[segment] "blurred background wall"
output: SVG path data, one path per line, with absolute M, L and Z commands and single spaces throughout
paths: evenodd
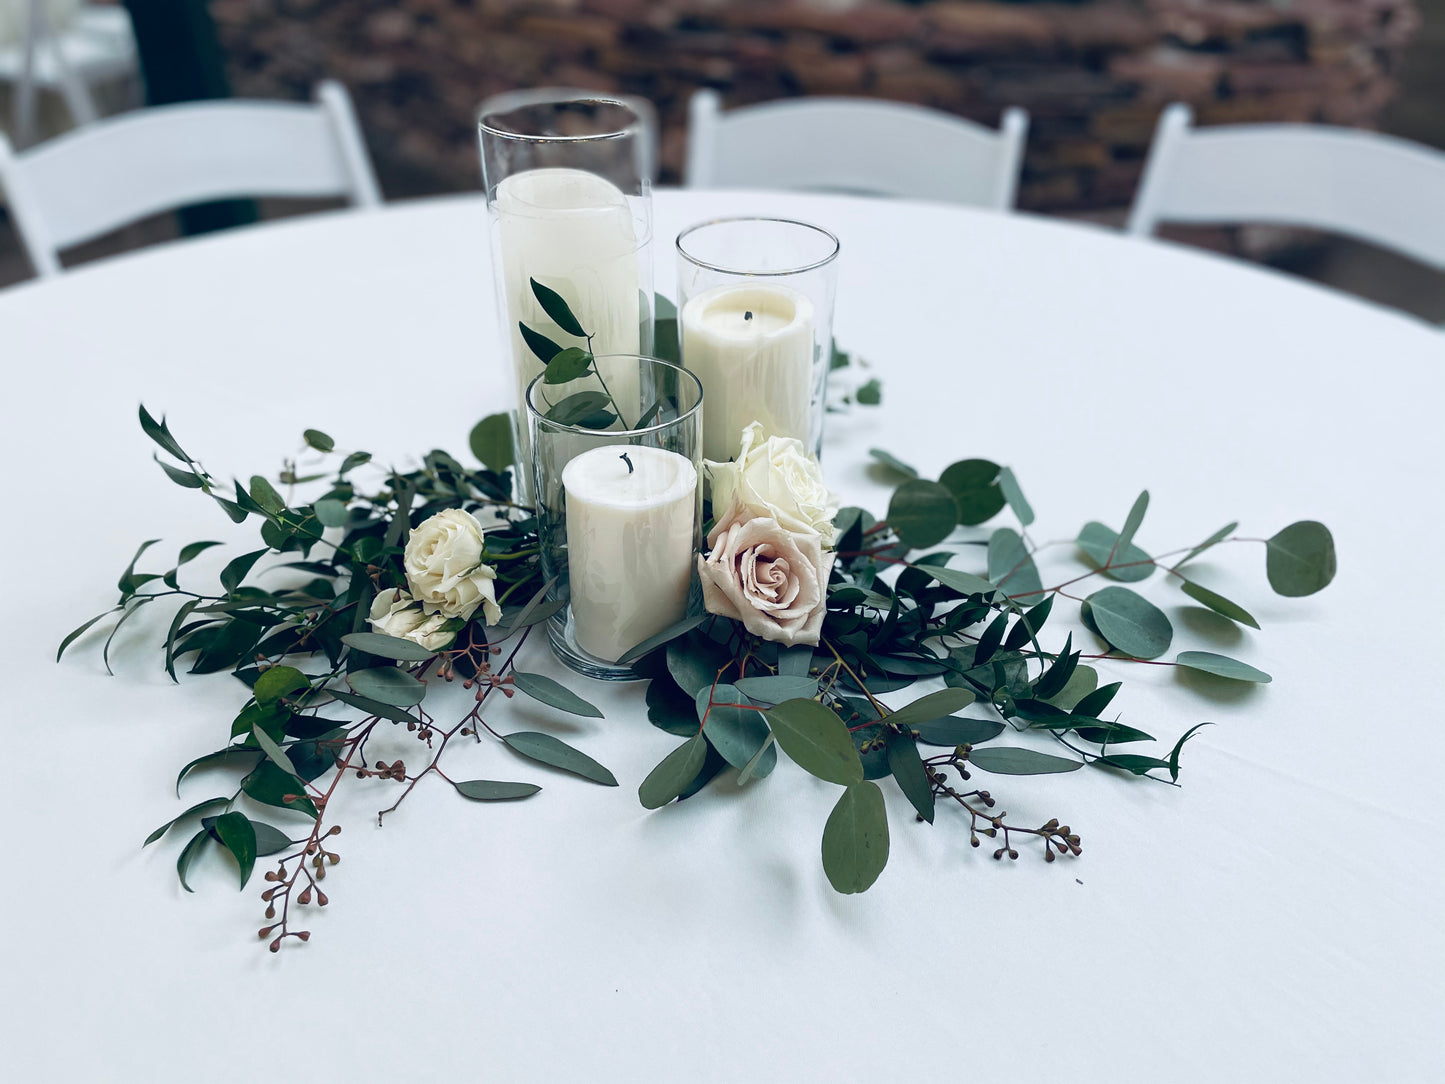
M 474 121 L 477 104 L 493 92 L 525 86 L 568 85 L 641 94 L 657 104 L 662 122 L 662 182 L 681 181 L 687 100 L 700 86 L 717 88 L 728 106 L 804 94 L 864 95 L 930 105 L 994 126 L 1008 104 L 1026 107 L 1032 119 L 1018 204 L 1022 209 L 1120 224 L 1132 198 L 1160 109 L 1171 100 L 1191 103 L 1201 124 L 1266 121 L 1315 122 L 1377 128 L 1445 148 L 1445 0 L 664 0 L 126 0 L 131 9 L 192 4 L 209 11 L 221 74 L 237 96 L 300 100 L 325 76 L 342 80 L 351 91 L 385 194 L 391 199 L 478 189 L 480 181 Z M 1292 231 L 1257 229 L 1169 232 L 1174 237 L 1269 263 L 1445 320 L 1445 276 L 1358 244 Z M 77 253 L 83 259 L 174 233 L 170 220 L 136 228 Z M 7 227 L 0 221 L 0 286 L 29 274 Z M 64 110 L 53 100 L 44 103 L 52 132 L 65 122 Z M 264 217 L 289 211 L 284 206 L 262 208 Z M 1 86 L 0 126 L 9 113 Z
M 236 94 L 300 98 L 326 73 L 352 88 L 385 188 L 397 195 L 474 188 L 479 180 L 472 118 L 481 97 L 512 87 L 562 84 L 639 93 L 657 104 L 663 124 L 663 182 L 681 180 L 687 98 L 701 86 L 718 88 L 729 106 L 802 94 L 865 95 L 930 105 L 994 126 L 1005 105 L 1022 105 L 1032 118 L 1019 206 L 1038 211 L 1095 211 L 1126 206 L 1132 196 L 1160 107 L 1173 99 L 1194 104 L 1200 124 L 1278 120 L 1378 127 L 1399 89 L 1398 74 L 1405 48 L 1421 26 L 1417 0 L 1091 0 L 1073 3 L 994 0 L 225 0 L 210 0 Z

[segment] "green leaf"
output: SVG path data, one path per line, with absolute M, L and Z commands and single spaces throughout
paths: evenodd
M 918 740 L 930 745 L 952 747 L 963 744 L 978 745 L 994 739 L 1004 730 L 1005 724 L 996 720 L 955 716 L 947 716 L 942 718 L 916 723 L 911 728 L 918 733 Z
M 177 568 L 192 561 L 203 552 L 208 549 L 223 544 L 217 541 L 198 541 L 183 546 L 179 553 L 177 561 Z
M 914 739 L 891 730 L 886 737 L 886 749 L 889 768 L 899 787 L 921 817 L 931 824 L 934 820 L 934 795 Z
M 560 351 L 547 363 L 544 376 L 544 382 L 549 385 L 565 384 L 582 377 L 591 370 L 593 358 L 588 351 L 575 347 L 570 347 Z
M 157 422 L 142 404 L 139 408 L 139 417 L 142 428 L 149 437 L 164 449 L 177 458 L 183 461 L 189 462 L 190 458 L 181 448 L 169 431 L 163 415 L 161 420 Z
M 329 453 L 334 450 L 335 442 L 329 435 L 319 430 L 307 428 L 303 433 L 303 438 L 307 445 L 316 450 L 323 453 Z
M 995 463 L 982 459 L 969 459 L 956 462 L 948 467 L 939 478 L 939 482 L 952 493 L 958 507 L 958 520 L 962 525 L 973 526 L 983 523 L 1002 510 L 1007 502 L 999 482 L 1001 468 Z
M 919 723 L 933 721 L 952 714 L 973 703 L 975 699 L 974 693 L 966 689 L 948 688 L 928 694 L 899 709 L 886 717 L 888 721 L 897 726 L 914 726 Z
M 994 584 L 983 578 L 973 574 L 950 568 L 916 564 L 908 566 L 923 572 L 946 587 L 967 595 L 982 595 L 987 600 L 991 600 L 999 593 Z
M 284 833 L 267 823 L 251 820 L 256 844 L 256 853 L 258 857 L 277 853 L 292 846 L 294 842 Z
M 982 770 L 995 774 L 1020 775 L 1033 775 L 1068 772 L 1076 770 L 1083 766 L 1083 762 L 1016 747 L 988 747 L 971 751 L 968 761 Z
M 562 350 L 561 346 L 546 336 L 533 330 L 523 323 L 519 322 L 518 327 L 523 338 L 528 347 L 544 364 L 549 363 L 552 358 Z
M 356 650 L 380 657 L 401 661 L 422 662 L 430 659 L 437 653 L 411 640 L 377 633 L 358 632 L 345 634 L 341 638 L 342 643 Z
M 267 553 L 268 549 L 264 548 L 238 556 L 231 560 L 222 570 L 219 576 L 221 585 L 227 594 L 234 594 L 246 576 L 259 559 Z
M 1043 627 L 1051 612 L 1054 596 L 1045 596 L 1043 601 L 1031 608 L 1016 621 L 1003 643 L 1004 650 L 1009 651 L 1021 648 L 1036 638 L 1038 633 Z
M 654 334 L 653 355 L 658 358 L 676 363 L 680 362 L 680 352 L 678 328 L 678 321 L 674 318 L 662 317 L 659 309 L 659 316 L 654 325 Z
M 1201 728 L 1214 724 L 1207 722 L 1202 722 L 1192 727 L 1179 738 L 1172 750 L 1168 759 L 1171 780 L 1177 782 L 1179 771 L 1179 757 L 1184 744 L 1194 736 Z
M 889 838 L 885 805 L 882 793 L 875 783 L 859 779 L 847 787 L 825 823 L 822 841 L 822 859 L 825 873 L 832 887 L 840 893 L 851 894 L 864 891 L 874 883 L 886 865 L 889 851 Z
M 638 793 L 640 802 L 645 809 L 657 809 L 679 797 L 701 770 L 707 754 L 707 744 L 700 732 L 674 749 L 649 773 L 640 786 Z
M 187 843 L 181 852 L 177 860 L 177 871 L 180 882 L 184 890 L 190 893 L 194 891 L 187 882 L 187 875 L 191 865 L 209 838 L 209 832 L 202 827 Z
M 222 509 L 231 521 L 235 523 L 243 522 L 247 517 L 249 511 L 238 504 L 213 493 L 212 498 Z
M 881 404 L 881 383 L 878 378 L 871 378 L 858 388 L 855 394 L 855 399 L 860 405 L 877 406 Z
M 347 506 L 342 500 L 331 498 L 323 498 L 315 502 L 313 506 L 313 513 L 322 527 L 329 528 L 338 528 L 344 526 L 347 521 Z
M 1143 659 L 1157 658 L 1167 650 L 1172 639 L 1172 625 L 1161 610 L 1132 590 L 1110 585 L 1093 594 L 1086 599 L 1092 620 L 1105 640 L 1116 649 L 1127 655 Z
M 934 545 L 946 538 L 957 523 L 958 507 L 949 491 L 938 483 L 915 478 L 900 485 L 893 493 L 887 513 L 887 521 L 905 544 L 913 548 L 923 548 Z
M 1220 654 L 1202 651 L 1185 651 L 1176 656 L 1176 663 L 1181 666 L 1227 679 L 1255 683 L 1270 683 L 1272 679 L 1270 675 L 1252 666 Z
M 1075 542 L 1097 568 L 1103 569 L 1110 564 L 1111 556 L 1115 567 L 1110 567 L 1103 573 L 1111 578 L 1123 582 L 1135 582 L 1150 578 L 1156 567 L 1147 553 L 1135 545 L 1117 546 L 1119 535 L 1105 525 L 1096 521 L 1089 521 L 1080 532 Z
M 742 701 L 743 694 L 734 686 L 729 684 L 720 684 L 699 691 L 695 699 L 695 707 L 700 721 L 706 716 L 703 732 L 714 747 L 734 768 L 744 768 L 762 749 L 769 736 L 769 728 L 761 712 L 728 706 Z
M 1054 693 L 1046 698 L 1049 704 L 1071 712 L 1083 698 L 1094 691 L 1098 686 L 1098 674 L 1093 668 L 1085 665 L 1077 665 L 1061 691 Z
M 1042 581 L 1035 563 L 1020 535 L 1010 528 L 998 528 L 990 537 L 987 550 L 988 578 L 1008 596 L 1026 605 L 1039 602 L 1042 592 Z
M 690 637 L 686 639 L 675 639 L 668 643 L 666 651 L 666 660 L 668 671 L 672 678 L 689 696 L 696 697 L 699 692 L 711 687 L 716 680 L 721 669 L 730 663 L 731 655 L 726 649 L 700 637 Z
M 1125 523 L 1117 542 L 1118 551 L 1125 551 L 1132 545 L 1134 537 L 1146 514 L 1149 502 L 1149 494 L 1146 489 L 1139 494 L 1126 517 Z
M 683 635 L 699 625 L 711 615 L 705 613 L 687 617 L 627 650 L 618 660 L 618 665 L 629 665 L 657 648 Z
M 176 781 L 176 793 L 179 798 L 181 781 L 193 770 L 200 767 L 218 766 L 240 761 L 247 761 L 252 767 L 263 754 L 257 749 L 238 747 L 233 746 L 198 757 L 187 763 L 179 772 Z
M 149 548 L 157 543 L 160 539 L 151 539 L 141 544 L 124 572 L 118 580 L 118 589 L 126 596 L 132 594 L 139 585 L 136 581 L 135 567 L 140 558 Z
M 155 461 L 173 482 L 183 487 L 191 489 L 202 489 L 205 484 L 202 478 L 192 471 L 178 468 L 166 463 L 155 456 Z
M 257 844 L 255 832 L 251 822 L 243 813 L 233 811 L 218 817 L 212 826 L 221 842 L 235 857 L 239 868 L 240 888 L 244 889 L 254 866 L 257 853 Z
M 1238 522 L 1233 522 L 1220 529 L 1193 549 L 1183 558 L 1172 567 L 1176 570 L 1185 564 L 1228 537 L 1238 526 Z
M 1256 629 L 1260 628 L 1258 622 L 1249 612 L 1230 600 L 1192 581 L 1184 580 L 1181 584 L 1181 588 L 1185 594 L 1215 612 L 1232 620 Z
M 530 759 L 552 766 L 606 786 L 617 786 L 617 781 L 612 772 L 590 757 L 569 745 L 550 735 L 538 732 L 518 732 L 500 736 L 505 744 L 515 752 Z
M 1005 499 L 1024 528 L 1029 527 L 1034 521 L 1035 515 L 1024 495 L 1011 469 L 1004 466 L 998 473 L 998 484 Z
M 503 412 L 490 415 L 484 418 L 473 427 L 469 436 L 469 447 L 475 458 L 491 471 L 500 472 L 512 466 L 515 460 L 511 414 Z
M 812 646 L 807 645 L 779 648 L 778 671 L 778 676 L 793 677 L 807 677 L 812 666 L 814 651 Z
M 532 292 L 547 316 L 565 332 L 575 336 L 586 337 L 586 333 L 562 296 L 533 278 L 530 282 Z
M 56 659 L 57 663 L 65 651 L 72 643 L 102 619 L 123 609 L 120 605 L 110 610 L 91 618 L 65 636 L 61 642 L 57 651 Z
M 1107 707 L 1122 686 L 1122 682 L 1114 682 L 1096 689 L 1079 699 L 1071 710 L 1073 715 L 1097 718 Z
M 791 759 L 806 771 L 826 781 L 847 785 L 863 780 L 863 771 L 859 755 L 843 722 L 832 710 L 812 699 L 795 699 L 776 706 L 766 711 L 766 718 L 778 744 Z
M 271 484 L 265 477 L 258 475 L 253 475 L 251 479 L 249 493 L 252 499 L 267 512 L 276 515 L 286 510 L 286 504 Z
M 457 781 L 454 786 L 458 793 L 467 798 L 477 801 L 508 801 L 526 798 L 540 791 L 541 787 L 531 783 L 486 780 Z
M 603 718 L 603 713 L 593 705 L 580 697 L 553 679 L 543 675 L 513 670 L 512 676 L 516 688 L 530 697 L 557 709 L 583 717 Z
M 253 687 L 253 692 L 258 704 L 269 705 L 290 694 L 300 690 L 310 688 L 310 680 L 306 675 L 296 668 L 286 665 L 273 666 L 262 672 Z
M 750 698 L 774 705 L 793 699 L 811 699 L 818 694 L 818 678 L 803 676 L 780 675 L 751 677 L 737 681 L 734 687 Z
M 225 797 L 215 797 L 196 804 L 154 830 L 144 841 L 143 847 L 152 844 L 164 836 L 168 830 L 186 818 L 214 806 L 227 804 L 229 799 Z
M 289 774 L 300 776 L 282 747 L 259 725 L 254 725 L 251 732 L 252 736 L 265 755 L 283 771 Z
M 416 716 L 400 708 L 363 696 L 359 696 L 337 689 L 328 689 L 328 693 L 339 701 L 364 712 L 368 715 L 375 716 L 402 723 L 415 723 L 419 721 Z
M 1072 632 L 1070 632 L 1063 649 L 1048 668 L 1033 684 L 1033 696 L 1045 701 L 1063 692 L 1076 670 L 1082 653 L 1073 651 L 1072 646 Z
M 1335 576 L 1337 565 L 1333 538 L 1327 527 L 1317 521 L 1300 521 L 1286 527 L 1267 540 L 1266 569 L 1268 581 L 1277 594 L 1287 597 L 1303 597 L 1317 592 L 1327 586 Z
M 738 786 L 742 786 L 754 778 L 764 778 L 772 772 L 776 765 L 778 757 L 775 737 L 770 732 L 763 745 L 739 772 L 736 781 Z
M 353 690 L 358 694 L 380 703 L 402 708 L 413 706 L 421 702 L 427 693 L 425 684 L 409 674 L 395 667 L 374 667 L 353 672 L 347 676 L 347 680 Z
M 918 478 L 918 470 L 903 462 L 884 450 L 876 448 L 869 448 L 869 455 L 889 470 L 906 478 Z
M 599 391 L 583 391 L 566 397 L 552 407 L 547 412 L 546 417 L 557 424 L 587 428 L 604 428 L 611 420 L 598 425 L 590 425 L 586 423 L 600 420 L 605 416 L 610 417 L 608 409 L 612 402 L 607 395 Z
M 1124 770 L 1138 776 L 1145 776 L 1150 770 L 1159 769 L 1166 769 L 1170 767 L 1169 762 L 1152 757 L 1135 754 L 1106 754 L 1098 757 L 1093 763 L 1106 765 Z
M 307 814 L 314 819 L 318 816 L 316 808 L 306 793 L 306 787 L 303 781 L 280 768 L 271 760 L 262 760 L 242 782 L 242 790 L 253 799 L 263 804 L 290 809 Z

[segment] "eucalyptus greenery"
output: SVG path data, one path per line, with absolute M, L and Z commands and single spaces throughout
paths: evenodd
M 996 840 L 993 858 L 1017 859 L 1016 837 L 1038 836 L 1046 861 L 1082 851 L 1078 834 L 1054 817 L 1038 825 L 1011 823 L 973 775 L 1040 775 L 1093 768 L 1176 784 L 1182 748 L 1202 722 L 1151 754 L 1130 751 L 1155 738 L 1107 714 L 1121 683 L 1102 684 L 1090 661 L 1113 659 L 1182 667 L 1234 682 L 1269 682 L 1270 676 L 1243 660 L 1189 649 L 1166 661 L 1175 633 L 1164 611 L 1137 587 L 1154 576 L 1230 622 L 1259 628 L 1252 614 L 1183 570 L 1203 553 L 1224 543 L 1263 543 L 1267 582 L 1280 595 L 1299 598 L 1324 588 L 1336 573 L 1333 540 L 1322 523 L 1299 521 L 1266 539 L 1240 539 L 1232 522 L 1197 544 L 1152 557 L 1135 543 L 1150 497 L 1141 493 L 1117 529 L 1087 522 L 1074 540 L 1082 571 L 1046 587 L 1029 533 L 1036 515 L 1010 469 L 979 458 L 954 462 L 933 481 L 880 449 L 871 453 L 896 484 L 883 520 L 856 506 L 840 510 L 826 613 L 817 645 L 784 647 L 751 634 L 737 621 L 711 614 L 692 615 L 622 657 L 646 680 L 645 707 L 650 723 L 683 739 L 641 782 L 638 799 L 649 810 L 689 799 L 725 772 L 739 786 L 770 775 L 781 751 L 808 773 L 842 789 L 822 831 L 822 867 L 837 892 L 861 892 L 877 880 L 889 857 L 889 827 L 881 781 L 891 777 L 919 821 L 934 823 L 941 803 L 967 818 L 971 845 Z M 142 405 L 139 418 L 169 479 L 210 499 L 234 522 L 259 522 L 261 547 L 231 558 L 205 591 L 181 585 L 182 569 L 219 542 L 186 543 L 166 571 L 136 570 L 156 540 L 144 542 L 119 580 L 117 604 L 67 635 L 58 653 L 107 616 L 116 618 L 101 654 L 107 665 L 116 628 L 162 599 L 177 603 L 164 642 L 163 665 L 174 680 L 184 659 L 191 674 L 230 672 L 251 691 L 223 743 L 184 765 L 176 790 L 201 766 L 230 770 L 235 789 L 195 803 L 150 834 L 147 846 L 182 824 L 193 830 L 176 861 L 182 885 L 196 857 L 213 842 L 235 859 L 243 888 L 259 858 L 267 858 L 263 938 L 273 950 L 310 932 L 297 928 L 299 907 L 329 902 L 320 884 L 337 858 L 328 806 L 345 779 L 384 780 L 396 794 L 380 821 L 429 775 L 478 802 L 524 800 L 542 789 L 529 781 L 452 778 L 441 765 L 453 740 L 493 741 L 511 754 L 610 787 L 618 780 L 592 757 L 545 732 L 503 732 L 482 716 L 492 696 L 522 694 L 561 712 L 600 718 L 595 705 L 547 676 L 515 668 L 530 631 L 565 605 L 542 579 L 535 518 L 512 500 L 511 418 L 494 414 L 473 428 L 470 443 L 478 469 L 433 450 L 416 470 L 379 469 L 367 452 L 339 453 L 331 436 L 312 429 L 303 437 L 326 467 L 303 476 L 293 460 L 272 480 L 219 483 Z M 366 630 L 375 595 L 408 586 L 403 557 L 411 531 L 448 508 L 464 510 L 487 526 L 482 561 L 493 568 L 500 621 L 488 628 L 481 611 L 444 622 L 445 648 Z M 553 382 L 564 386 L 592 371 L 591 350 L 572 354 L 523 328 Z M 1060 599 L 1073 600 L 1095 645 L 1044 645 L 1040 638 Z M 425 706 L 431 680 L 459 681 L 474 694 L 460 718 L 440 723 Z M 419 743 L 413 764 L 369 759 L 367 744 L 379 731 L 399 727 Z M 591 402 L 554 405 L 599 428 L 614 423 L 614 405 L 606 395 Z M 571 334 L 584 334 L 562 298 L 533 284 L 548 317 Z M 659 307 L 658 348 L 676 348 L 675 313 Z M 974 539 L 957 535 L 1007 511 L 1015 522 Z M 1048 738 L 1052 752 L 999 739 L 1031 730 Z M 921 683 L 927 690 L 896 709 L 880 699 Z M 975 572 L 952 566 L 973 547 Z M 1103 584 L 1085 596 L 1077 586 L 1095 578 Z

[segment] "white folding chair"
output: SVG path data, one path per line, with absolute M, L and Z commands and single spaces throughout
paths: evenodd
M 950 114 L 915 105 L 867 99 L 822 97 L 766 103 L 722 112 L 718 92 L 706 88 L 695 93 L 690 103 L 686 185 L 699 188 L 760 186 L 828 190 L 910 197 L 1008 210 L 1014 203 L 1028 123 L 1027 112 L 1015 107 L 1006 109 L 998 132 Z
M 0 180 L 25 250 L 38 274 L 46 277 L 62 271 L 57 252 L 152 214 L 198 202 L 247 196 L 346 197 L 353 206 L 371 208 L 382 202 L 348 94 L 340 84 L 328 80 L 318 86 L 316 104 L 229 100 L 160 106 L 97 122 L 15 155 L 0 134 Z
M 1193 128 L 1190 108 L 1174 103 L 1161 116 L 1126 230 L 1133 235 L 1151 236 L 1161 221 L 1197 224 L 1264 224 L 1312 228 L 1348 235 L 1388 248 L 1445 270 L 1445 153 L 1377 133 L 1317 125 L 1262 124 Z
M 60 93 L 75 125 L 90 123 L 99 114 L 90 88 L 103 83 L 125 83 L 131 105 L 140 103 L 141 85 L 136 44 L 128 11 L 119 4 L 79 4 L 77 0 L 0 0 L 0 82 L 13 85 L 11 136 L 19 148 L 27 147 L 35 138 L 38 90 Z

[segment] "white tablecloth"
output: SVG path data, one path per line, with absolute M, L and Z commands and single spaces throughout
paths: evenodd
M 1091 517 L 1118 525 L 1141 487 L 1154 497 L 1138 543 L 1156 551 L 1193 543 L 1232 519 L 1260 538 L 1299 518 L 1319 518 L 1335 531 L 1341 571 L 1328 591 L 1304 600 L 1277 599 L 1264 584 L 1262 546 L 1234 546 L 1209 561 L 1210 582 L 1251 609 L 1265 628 L 1223 642 L 1174 589 L 1152 585 L 1177 625 L 1176 649 L 1225 650 L 1274 674 L 1273 685 L 1222 690 L 1159 668 L 1104 664 L 1123 721 L 1169 739 L 1198 721 L 1214 721 L 1186 749 L 1181 789 L 1084 770 L 1066 776 L 982 779 L 1022 823 L 1063 817 L 1084 837 L 1084 857 L 1046 865 L 1035 846 L 1002 865 L 970 847 L 961 817 L 917 826 L 891 783 L 892 860 L 874 889 L 856 898 L 833 894 L 818 861 L 821 827 L 838 791 L 788 765 L 744 791 L 721 779 L 696 800 L 649 814 L 636 803 L 637 783 L 677 740 L 646 723 L 640 686 L 607 687 L 568 677 L 538 642 L 525 665 L 568 681 L 605 710 L 606 720 L 578 720 L 514 700 L 496 721 L 555 732 L 612 767 L 622 786 L 604 790 L 481 745 L 458 756 L 459 771 L 545 784 L 529 802 L 483 807 L 425 785 L 377 830 L 384 786 L 347 788 L 338 865 L 308 946 L 271 955 L 258 941 L 260 874 L 243 894 L 221 858 L 201 864 L 187 896 L 171 872 L 180 839 L 140 849 L 145 834 L 184 808 L 170 787 L 179 764 L 218 746 L 245 690 L 223 675 L 171 684 L 160 668 L 156 624 L 121 633 L 107 678 L 93 637 L 55 665 L 62 634 L 112 601 L 116 577 L 141 539 L 248 541 L 208 501 L 165 480 L 134 417 L 142 400 L 216 476 L 272 472 L 310 425 L 397 463 L 434 446 L 464 453 L 471 422 L 506 405 L 480 199 L 453 199 L 296 221 L 153 250 L 0 294 L 5 619 L 1 624 L 6 963 L 0 970 L 0 1045 L 9 1080 L 242 1079 L 284 1071 L 315 1079 L 892 1080 L 937 1073 L 1000 1081 L 1425 1081 L 1445 1078 L 1441 668 L 1445 338 L 1406 318 L 1227 261 L 1067 225 L 951 208 L 808 195 L 658 193 L 657 284 L 672 292 L 672 237 L 688 222 L 728 212 L 776 213 L 826 224 L 843 240 L 836 335 L 884 380 L 884 406 L 832 419 L 824 464 L 844 499 L 883 511 L 889 488 L 866 470 L 866 448 L 881 446 L 929 475 L 970 455 L 1011 463 L 1039 514 L 1036 537 L 1067 540 Z M 215 779 L 186 783 L 192 802 L 220 790 Z

